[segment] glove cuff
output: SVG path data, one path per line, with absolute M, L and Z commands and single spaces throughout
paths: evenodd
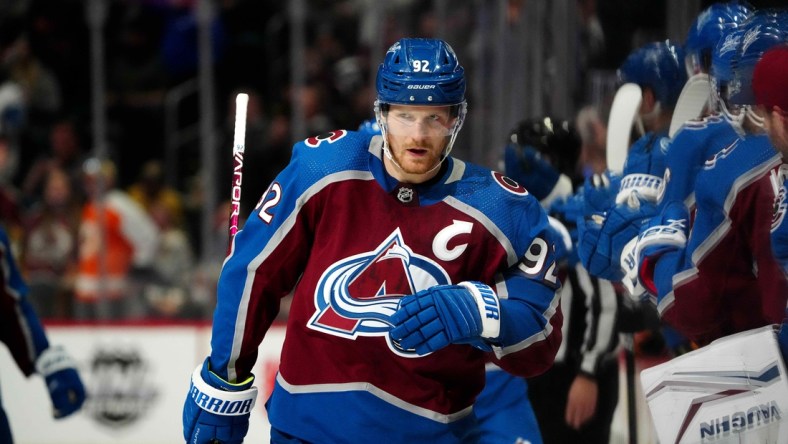
M 638 252 L 638 237 L 636 236 L 629 241 L 623 248 L 620 259 L 620 264 L 623 271 L 624 269 L 624 276 L 621 282 L 626 289 L 629 295 L 634 301 L 641 301 L 648 288 L 641 283 L 639 276 L 639 269 L 640 269 Z
M 495 339 L 499 337 L 500 333 L 500 303 L 497 296 L 491 287 L 480 282 L 472 281 L 465 281 L 458 284 L 468 290 L 477 304 L 482 322 L 482 328 L 481 337 L 487 339 Z
M 200 408 L 212 414 L 223 416 L 240 416 L 248 414 L 251 412 L 256 402 L 258 391 L 257 387 L 252 387 L 244 390 L 236 391 L 228 391 L 218 389 L 208 384 L 203 378 L 201 374 L 203 370 L 203 364 L 199 364 L 195 369 L 192 376 L 190 391 L 189 396 Z
M 75 362 L 62 346 L 50 346 L 40 354 L 35 363 L 36 371 L 46 378 L 47 377 L 61 370 L 77 367 Z
M 663 178 L 658 176 L 647 174 L 628 174 L 622 178 L 619 191 L 616 196 L 615 203 L 620 204 L 627 202 L 630 195 L 636 191 L 638 196 L 651 203 L 656 203 L 661 195 L 663 187 Z

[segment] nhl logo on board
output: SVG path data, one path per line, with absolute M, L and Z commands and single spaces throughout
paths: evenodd
M 410 188 L 402 187 L 398 189 L 397 198 L 400 202 L 405 203 L 410 203 L 413 199 L 414 194 L 414 190 Z

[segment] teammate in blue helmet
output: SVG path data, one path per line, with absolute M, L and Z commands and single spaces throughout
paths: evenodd
M 684 50 L 678 45 L 668 40 L 649 43 L 641 47 L 630 54 L 618 70 L 619 83 L 635 83 L 644 89 L 644 99 L 643 106 L 647 108 L 657 106 L 650 114 L 657 113 L 661 110 L 671 111 L 675 104 L 687 79 L 687 73 L 683 66 L 684 60 Z M 653 99 L 647 96 L 650 89 Z M 648 116 L 642 115 L 645 121 Z
M 745 29 L 731 63 L 733 77 L 728 86 L 728 99 L 731 104 L 742 108 L 746 120 L 743 124 L 751 124 L 757 127 L 763 128 L 763 117 L 759 115 L 755 107 L 755 98 L 752 87 L 752 79 L 755 66 L 765 52 L 769 49 L 785 42 L 788 37 L 788 14 L 768 13 L 754 14 L 745 25 Z
M 709 74 L 711 90 L 711 103 L 713 110 L 720 112 L 723 116 L 731 122 L 739 126 L 744 115 L 739 109 L 731 104 L 728 99 L 729 86 L 733 78 L 733 70 L 731 65 L 739 47 L 746 29 L 742 26 L 739 27 L 727 29 L 712 53 L 711 66 Z
M 233 239 L 218 280 L 210 354 L 193 372 L 183 411 L 183 437 L 190 443 L 240 443 L 245 437 L 256 396 L 253 371 L 259 346 L 279 310 L 280 298 L 293 294 L 278 374 L 266 405 L 273 443 L 381 442 L 447 444 L 484 442 L 473 407 L 485 383 L 485 366 L 489 361 L 513 375 L 530 378 L 549 369 L 561 344 L 562 313 L 557 292 L 561 285 L 555 271 L 555 241 L 545 212 L 526 188 L 500 173 L 448 156 L 465 116 L 465 74 L 452 48 L 440 39 L 400 39 L 388 51 L 378 71 L 375 109 L 381 135 L 340 129 L 295 143 L 290 162 L 277 176 Z
M 686 38 L 684 47 L 685 55 L 685 66 L 689 76 L 702 72 L 709 73 L 712 53 L 726 28 L 734 27 L 743 22 L 751 12 L 747 6 L 737 2 L 729 3 L 716 3 L 703 10 L 696 18 L 691 25 Z
M 619 83 L 636 83 L 642 90 L 642 100 L 637 119 L 642 122 L 644 133 L 629 148 L 618 189 L 609 188 L 609 184 L 599 187 L 595 186 L 593 181 L 586 180 L 587 196 L 592 194 L 611 194 L 615 196 L 614 204 L 606 209 L 588 208 L 584 218 L 578 222 L 578 254 L 582 263 L 592 275 L 613 281 L 623 281 L 626 285 L 633 280 L 627 277 L 634 273 L 635 262 L 625 258 L 629 255 L 625 250 L 637 236 L 640 228 L 654 213 L 665 170 L 668 139 L 667 134 L 676 102 L 687 79 L 683 51 L 680 46 L 668 40 L 648 43 L 632 52 L 620 66 L 618 73 Z M 642 289 L 633 287 L 628 289 L 633 295 L 642 293 Z

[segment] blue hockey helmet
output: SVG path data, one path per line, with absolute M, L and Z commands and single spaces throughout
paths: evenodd
M 669 40 L 649 43 L 637 49 L 630 54 L 618 70 L 618 78 L 620 83 L 634 83 L 645 89 L 650 88 L 653 92 L 657 100 L 664 107 L 672 109 L 676 103 L 683 87 L 687 80 L 687 74 L 683 65 L 684 61 L 684 52 L 682 48 Z
M 726 28 L 721 38 L 716 45 L 712 54 L 709 76 L 711 86 L 712 102 L 713 107 L 721 112 L 730 120 L 735 121 L 738 114 L 737 110 L 728 103 L 728 91 L 729 85 L 733 78 L 732 62 L 735 57 L 740 46 L 744 34 L 746 30 L 743 26 L 734 28 Z
M 685 67 L 689 76 L 702 72 L 708 72 L 710 67 L 712 52 L 719 40 L 722 36 L 726 27 L 734 27 L 743 22 L 749 15 L 750 11 L 748 7 L 739 3 L 715 3 L 701 12 L 693 22 L 688 31 L 684 47 L 686 56 Z
M 733 76 L 729 88 L 729 99 L 731 103 L 738 105 L 755 105 L 755 98 L 752 89 L 752 77 L 755 66 L 765 52 L 772 47 L 785 43 L 787 36 L 785 22 L 782 23 L 777 19 L 764 15 L 747 23 L 746 28 L 736 54 L 731 64 Z
M 413 105 L 456 105 L 464 102 L 466 85 L 464 71 L 451 47 L 443 40 L 416 38 L 403 38 L 389 48 L 383 61 L 378 68 L 376 83 L 377 95 L 379 103 Z
M 450 126 L 445 128 L 445 134 L 448 139 L 442 158 L 447 157 L 463 124 L 467 108 L 465 97 L 466 84 L 464 71 L 454 51 L 448 43 L 438 39 L 412 38 L 403 38 L 390 47 L 378 69 L 376 81 L 377 99 L 374 104 L 377 121 L 384 139 L 384 152 L 391 159 L 388 143 L 389 127 L 386 122 L 389 105 L 438 106 L 448 106 L 452 120 Z

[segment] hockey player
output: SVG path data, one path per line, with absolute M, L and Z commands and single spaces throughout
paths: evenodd
M 764 125 L 774 147 L 782 154 L 784 168 L 788 152 L 788 78 L 784 75 L 788 70 L 788 41 L 786 44 L 778 46 L 767 51 L 756 65 L 753 74 L 753 92 L 755 96 L 755 102 L 764 117 Z M 785 200 L 786 192 L 786 170 L 782 169 L 778 181 L 782 183 L 778 191 L 779 197 L 776 207 L 776 216 L 773 222 L 772 243 L 775 255 L 780 262 L 784 270 L 788 275 L 788 223 L 785 217 L 786 204 Z M 785 318 L 778 337 L 784 361 L 788 356 L 788 317 Z
M 240 443 L 248 428 L 249 412 L 257 395 L 251 372 L 259 345 L 278 310 L 280 298 L 294 291 L 279 372 L 267 406 L 272 442 L 474 442 L 479 439 L 472 403 L 484 384 L 485 355 L 493 351 L 495 364 L 516 375 L 533 376 L 550 367 L 561 340 L 561 318 L 552 242 L 545 213 L 525 189 L 503 175 L 448 156 L 465 116 L 465 75 L 452 49 L 443 40 L 403 39 L 391 46 L 378 70 L 376 114 L 382 137 L 340 130 L 296 143 L 290 165 L 277 176 L 244 226 L 234 238 L 219 279 L 210 355 L 194 372 L 182 415 L 186 441 Z
M 772 239 L 772 247 L 786 274 L 788 274 L 788 223 L 785 218 L 788 190 L 786 183 L 788 179 L 788 167 L 785 162 L 788 157 L 788 103 L 787 97 L 788 89 L 785 84 L 784 71 L 780 71 L 788 62 L 788 41 L 786 44 L 778 46 L 766 52 L 755 68 L 753 75 L 753 90 L 756 102 L 764 119 L 764 126 L 773 145 L 782 155 L 783 164 L 779 171 L 779 175 L 773 177 L 777 197 L 773 222 Z
M 666 168 L 663 180 L 663 189 L 659 196 L 660 210 L 669 202 L 675 201 L 684 202 L 691 210 L 694 205 L 694 189 L 696 176 L 703 163 L 717 152 L 740 137 L 737 121 L 729 114 L 722 113 L 725 108 L 717 93 L 712 93 L 711 102 L 711 114 L 700 119 L 686 122 L 669 141 L 666 156 Z M 688 49 L 687 60 L 687 68 L 709 73 L 712 92 L 725 87 L 731 81 L 730 63 L 743 34 L 740 24 L 747 18 L 748 10 L 739 4 L 714 4 L 700 14 L 690 32 L 685 45 Z
M 737 332 L 782 321 L 788 293 L 788 286 L 771 249 L 770 236 L 776 199 L 772 176 L 777 175 L 781 157 L 771 146 L 761 128 L 763 119 L 754 110 L 751 83 L 753 67 L 765 50 L 777 44 L 786 37 L 780 26 L 765 16 L 755 16 L 745 24 L 744 33 L 732 64 L 733 78 L 722 98 L 739 110 L 745 135 L 724 148 L 706 162 L 698 174 L 695 191 L 697 208 L 691 234 L 688 229 L 689 216 L 685 205 L 675 201 L 665 206 L 664 210 L 652 220 L 638 241 L 641 281 L 657 296 L 658 308 L 662 318 L 699 344 Z
M 642 225 L 656 212 L 656 202 L 662 187 L 667 143 L 667 131 L 671 120 L 673 108 L 687 79 L 681 47 L 669 41 L 649 43 L 631 53 L 618 70 L 620 83 L 634 83 L 641 87 L 643 99 L 637 120 L 642 121 L 645 133 L 629 148 L 619 189 L 609 191 L 615 194 L 615 204 L 604 211 L 596 211 L 578 222 L 579 237 L 578 252 L 582 263 L 592 275 L 616 282 L 623 280 L 632 270 L 622 268 L 622 256 L 627 245 L 633 245 Z M 629 292 L 640 293 L 634 287 L 628 286 Z M 603 186 L 609 187 L 609 182 Z
M 44 329 L 27 298 L 28 289 L 17 267 L 5 229 L 0 227 L 0 289 L 0 301 L 3 327 L 0 339 L 6 345 L 21 371 L 27 376 L 37 373 L 44 378 L 53 406 L 53 415 L 56 419 L 67 417 L 80 409 L 85 400 L 85 390 L 75 366 L 74 362 L 62 347 L 50 345 Z M 0 405 L 0 442 L 9 444 L 13 442 L 9 423 L 5 412 Z
M 479 444 L 542 444 L 542 439 L 535 415 L 528 396 L 528 386 L 526 380 L 503 370 L 492 362 L 487 362 L 485 369 L 485 384 L 483 389 L 477 397 L 474 406 L 474 412 L 478 420 L 479 436 Z M 382 135 L 380 127 L 375 119 L 368 119 L 360 124 L 358 131 L 374 135 Z M 556 185 L 558 174 L 552 174 L 552 169 L 548 177 L 542 177 L 552 186 Z M 532 192 L 537 199 L 542 200 L 540 195 Z M 556 254 L 556 259 L 560 258 L 560 254 Z
M 753 92 L 755 96 L 755 103 L 761 110 L 760 114 L 764 117 L 764 127 L 769 136 L 773 146 L 782 153 L 784 161 L 788 156 L 788 79 L 785 75 L 788 70 L 788 40 L 784 43 L 765 52 L 754 68 L 753 77 Z
M 728 28 L 737 26 L 746 20 L 750 13 L 750 9 L 745 5 L 736 1 L 722 3 L 716 3 L 703 10 L 694 20 L 688 31 L 684 46 L 685 58 L 685 66 L 689 76 L 700 73 L 710 73 L 712 54 L 717 44 Z

